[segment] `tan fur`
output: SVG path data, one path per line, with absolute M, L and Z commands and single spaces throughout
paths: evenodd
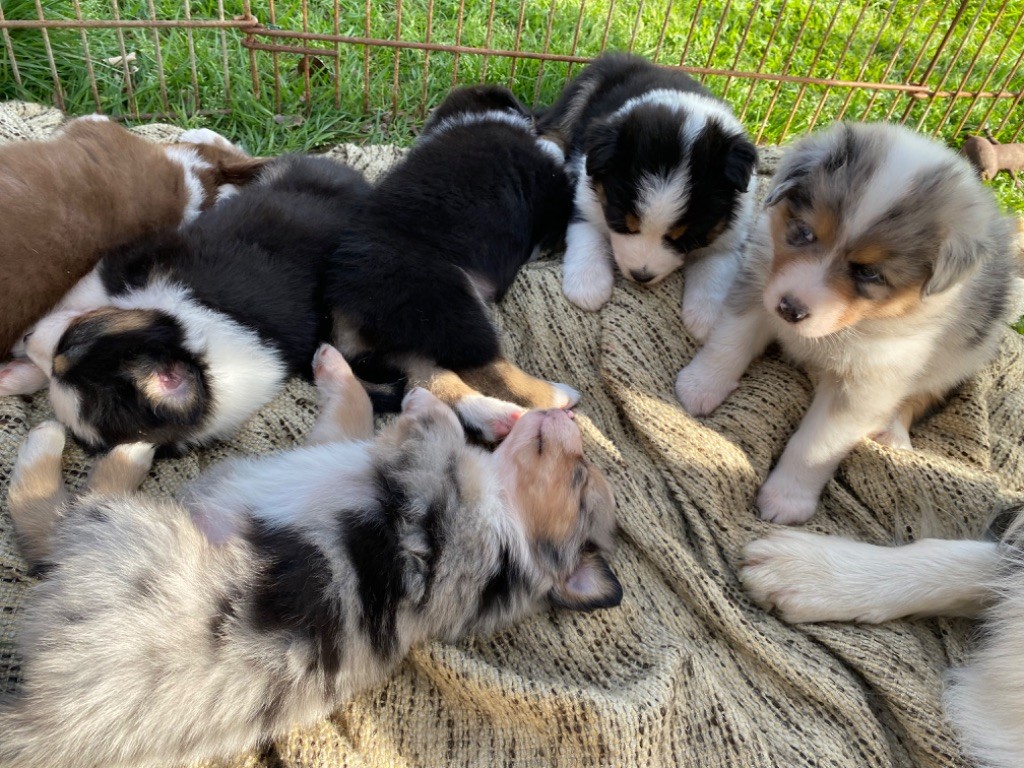
M 314 376 L 318 386 L 320 405 L 320 412 L 306 442 L 311 445 L 338 441 L 371 439 L 373 435 L 373 415 L 372 404 L 366 391 L 356 378 L 343 356 L 330 346 L 324 344 L 318 351 L 313 364 Z
M 455 373 L 449 370 L 443 369 L 430 362 L 424 361 L 411 361 L 406 368 L 409 377 L 408 388 L 422 387 L 446 404 L 453 407 L 464 397 L 480 394 Z
M 74 120 L 54 140 L 16 143 L 0 146 L 0 217 L 5 235 L 0 240 L 0 330 L 0 358 L 5 357 L 13 344 L 93 267 L 105 249 L 161 228 L 179 226 L 189 200 L 181 165 L 165 155 L 165 147 L 148 142 L 110 121 Z M 186 145 L 214 165 L 199 178 L 207 192 L 202 206 L 212 206 L 221 183 L 242 183 L 252 177 L 261 161 L 250 158 L 225 142 L 226 146 Z
M 505 359 L 499 359 L 493 363 L 482 368 L 460 371 L 459 375 L 463 381 L 471 387 L 486 395 L 513 402 L 531 408 L 545 408 L 556 407 L 561 393 L 548 382 L 532 376 Z

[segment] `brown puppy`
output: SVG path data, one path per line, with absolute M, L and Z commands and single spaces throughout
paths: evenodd
M 17 340 L 93 268 L 103 250 L 155 230 L 183 224 L 252 177 L 263 161 L 251 158 L 218 135 L 205 129 L 184 132 L 181 144 L 155 145 L 99 115 L 72 120 L 53 140 L 15 143 L 0 147 L 0 223 L 4 231 L 0 243 L 0 358 L 6 357 Z

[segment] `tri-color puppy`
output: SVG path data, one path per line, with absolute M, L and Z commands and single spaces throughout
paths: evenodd
M 525 408 L 562 408 L 574 405 L 580 394 L 570 387 L 541 380 L 523 372 L 502 356 L 498 334 L 490 317 L 490 305 L 503 297 L 521 267 L 545 249 L 556 247 L 563 237 L 571 206 L 569 185 L 558 148 L 536 137 L 529 113 L 505 87 L 478 86 L 453 90 L 427 122 L 422 135 L 405 160 L 378 182 L 360 215 L 343 237 L 331 269 L 327 297 L 334 310 L 335 342 L 363 378 L 374 380 L 366 371 L 393 371 L 394 381 L 407 380 L 407 387 L 424 386 L 454 408 L 465 425 L 489 441 L 504 437 Z
M 564 146 L 575 182 L 574 215 L 567 231 L 563 289 L 575 305 L 595 311 L 611 298 L 615 262 L 624 276 L 635 283 L 654 284 L 686 263 L 683 315 L 687 328 L 700 341 L 707 336 L 736 270 L 753 209 L 753 173 L 757 160 L 755 148 L 727 105 L 686 74 L 656 66 L 637 56 L 606 54 L 582 71 L 538 122 L 541 134 Z
M 23 445 L 12 476 L 10 506 L 20 544 L 42 575 L 21 618 L 18 650 L 24 681 L 20 691 L 0 701 L 0 763 L 7 768 L 102 768 L 177 765 L 230 755 L 325 717 L 362 688 L 380 683 L 415 644 L 491 633 L 550 606 L 582 611 L 616 606 L 623 590 L 606 562 L 614 540 L 614 502 L 607 480 L 583 455 L 579 430 L 567 410 L 530 411 L 494 454 L 469 445 L 455 413 L 421 388 L 406 396 L 402 415 L 373 440 L 370 401 L 337 351 L 325 346 L 314 363 L 323 408 L 307 446 L 269 456 L 227 462 L 199 480 L 180 502 L 133 495 L 154 454 L 148 444 L 121 445 L 98 462 L 89 494 L 70 501 L 60 477 L 64 430 L 53 422 L 36 427 Z
M 186 224 L 252 178 L 264 161 L 249 157 L 220 136 L 205 129 L 184 132 L 175 145 L 153 144 L 100 115 L 73 119 L 50 140 L 12 143 L 0 147 L 0 221 L 3 227 L 0 252 L 0 360 L 6 357 L 16 342 L 96 264 L 105 249 L 156 231 Z M 25 364 L 0 368 L 0 393 L 41 380 L 42 373 Z
M 94 449 L 140 440 L 181 449 L 229 436 L 250 416 L 278 392 L 289 375 L 310 373 L 309 362 L 319 343 L 330 337 L 330 316 L 323 303 L 325 268 L 352 214 L 370 186 L 355 170 L 328 159 L 297 156 L 268 161 L 258 180 L 179 231 L 168 230 L 108 251 L 96 268 L 78 284 L 57 309 L 38 323 L 27 342 L 27 357 L 49 377 L 50 400 L 57 418 Z
M 763 606 L 777 609 L 786 621 L 797 623 L 835 621 L 853 621 L 874 624 L 910 617 L 957 616 L 985 619 L 980 645 L 967 665 L 950 673 L 944 700 L 946 713 L 958 730 L 964 750 L 978 768 L 1018 768 L 1024 764 L 1024 684 L 1019 673 L 1024 665 L 1024 510 L 1019 504 L 996 516 L 994 526 L 1001 541 L 923 539 L 901 547 L 877 546 L 836 536 L 818 535 L 796 530 L 785 530 L 747 545 L 741 577 L 750 594 Z
M 948 149 L 905 128 L 883 124 L 839 124 L 797 142 L 785 155 L 750 243 L 744 265 L 706 344 L 678 376 L 675 392 L 686 410 L 697 416 L 713 411 L 736 387 L 748 364 L 775 339 L 787 355 L 807 369 L 815 383 L 814 402 L 757 496 L 762 518 L 786 524 L 804 522 L 814 513 L 819 496 L 841 460 L 860 440 L 870 437 L 894 447 L 910 448 L 909 426 L 992 360 L 1013 313 L 1011 297 L 1019 267 L 1012 239 L 1013 227 L 964 160 Z

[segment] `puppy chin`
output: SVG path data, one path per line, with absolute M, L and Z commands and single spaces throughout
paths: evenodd
M 49 375 L 52 371 L 52 360 L 58 343 L 72 321 L 79 315 L 75 312 L 60 312 L 51 314 L 37 324 L 27 342 L 25 352 L 29 359 L 37 366 Z
M 646 238 L 643 234 L 625 235 L 613 232 L 610 237 L 614 259 L 621 273 L 630 281 L 647 285 L 655 285 L 683 265 L 683 259 L 678 253 L 667 248 L 661 242 L 661 238 Z

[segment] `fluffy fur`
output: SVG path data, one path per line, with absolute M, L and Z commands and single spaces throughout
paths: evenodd
M 964 616 L 985 618 L 985 630 L 981 645 L 968 665 L 951 673 L 945 699 L 946 712 L 959 731 L 963 747 L 978 768 L 1017 768 L 1024 763 L 1024 684 L 1019 672 L 1024 664 L 1024 561 L 1018 535 L 1002 542 L 923 540 L 901 547 L 881 547 L 842 538 L 788 530 L 749 544 L 740 576 L 752 596 L 763 606 L 776 609 L 789 622 L 852 621 L 879 623 L 910 616 Z M 1019 507 L 1014 513 L 1019 526 L 1021 518 Z
M 708 334 L 737 266 L 753 208 L 752 178 L 757 152 L 726 104 L 684 73 L 654 66 L 640 57 L 609 53 L 584 69 L 540 121 L 541 133 L 565 147 L 575 182 L 574 213 L 566 238 L 563 292 L 574 304 L 595 311 L 610 298 L 613 281 L 613 260 L 627 280 L 653 284 L 687 263 L 683 312 L 687 328 L 700 340 Z
M 360 173 L 324 158 L 288 157 L 268 163 L 260 179 L 180 231 L 166 231 L 108 251 L 97 268 L 76 287 L 58 310 L 41 320 L 28 340 L 27 356 L 50 377 L 50 399 L 57 417 L 82 440 L 96 448 L 141 440 L 179 448 L 229 436 L 255 411 L 273 397 L 290 374 L 309 374 L 309 361 L 318 344 L 330 335 L 329 313 L 323 303 L 324 272 L 343 230 L 370 187 Z
M 421 388 L 408 393 L 402 415 L 373 440 L 370 402 L 336 349 L 324 348 L 315 365 L 323 407 L 312 445 L 267 457 L 230 461 L 199 480 L 180 503 L 131 494 L 153 456 L 148 445 L 120 445 L 96 467 L 91 494 L 67 503 L 59 476 L 63 430 L 53 422 L 34 429 L 21 450 L 11 486 L 11 508 L 20 542 L 43 573 L 21 620 L 19 652 L 23 660 L 24 688 L 0 704 L 0 763 L 11 768 L 102 768 L 174 765 L 230 754 L 324 717 L 358 690 L 380 682 L 416 643 L 490 633 L 550 605 L 585 611 L 617 605 L 623 592 L 605 559 L 613 544 L 613 500 L 606 480 L 583 456 L 579 432 L 567 411 L 530 412 L 494 455 L 469 445 L 454 413 Z
M 489 316 L 489 304 L 501 300 L 521 267 L 541 251 L 556 246 L 564 233 L 570 206 L 569 184 L 560 162 L 551 156 L 551 147 L 538 142 L 528 111 L 504 87 L 480 86 L 454 90 L 429 120 L 419 141 L 405 160 L 378 183 L 359 218 L 344 235 L 331 270 L 327 296 L 335 311 L 335 342 L 364 378 L 381 382 L 406 380 L 409 386 L 424 386 L 455 408 L 466 425 L 490 441 L 505 436 L 525 407 L 570 407 L 579 396 L 573 389 L 534 379 L 503 359 L 497 332 Z
M 50 141 L 17 142 L 0 147 L 0 217 L 4 231 L 0 243 L 0 360 L 7 356 L 18 339 L 94 267 L 105 249 L 152 232 L 188 223 L 202 210 L 210 208 L 224 191 L 250 180 L 264 161 L 247 156 L 213 131 L 188 131 L 173 145 L 158 145 L 142 139 L 100 115 L 73 120 Z M 31 371 L 15 367 L 15 376 L 27 376 Z M 0 388 L 4 387 L 5 369 L 0 369 Z
M 748 364 L 775 339 L 789 357 L 806 368 L 815 382 L 814 401 L 757 497 L 762 518 L 781 523 L 800 523 L 813 515 L 821 492 L 841 460 L 861 440 L 869 436 L 894 447 L 911 448 L 908 427 L 992 359 L 1012 313 L 1013 275 L 1018 269 L 1011 238 L 1012 227 L 964 160 L 946 148 L 907 129 L 890 125 L 840 124 L 798 142 L 785 156 L 747 251 L 748 255 L 709 340 L 677 377 L 676 394 L 688 412 L 699 416 L 713 411 L 737 385 Z

